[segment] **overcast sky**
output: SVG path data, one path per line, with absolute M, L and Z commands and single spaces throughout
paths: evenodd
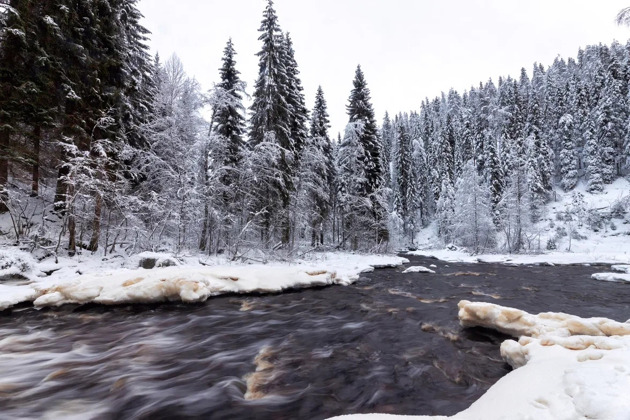
M 281 0 L 274 1 L 282 30 L 291 33 L 308 106 L 312 108 L 317 85 L 322 85 L 328 105 L 332 124 L 331 136 L 344 129 L 347 119 L 345 109 L 357 64 L 361 64 L 372 95 L 373 104 L 379 125 L 386 110 L 393 114 L 417 109 L 425 97 L 432 98 L 453 87 L 461 92 L 491 77 L 495 80 L 501 75 L 518 76 L 521 66 L 530 72 L 534 61 L 550 66 L 556 56 L 575 57 L 579 48 L 594 43 L 610 43 L 615 39 L 624 44 L 630 37 L 630 29 L 616 26 L 614 19 L 620 9 L 630 4 L 628 0 Z M 195 77 L 207 90 L 217 81 L 223 48 L 231 36 L 237 52 L 237 67 L 251 94 L 258 68 L 256 53 L 261 49 L 257 32 L 267 0 L 140 0 L 139 8 L 145 16 L 144 25 L 152 32 L 150 46 L 165 59 L 175 52 L 180 57 L 188 74 Z

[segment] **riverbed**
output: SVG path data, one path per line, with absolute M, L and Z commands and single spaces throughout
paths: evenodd
M 545 311 L 566 312 L 585 317 L 600 316 L 623 321 L 629 318 L 630 285 L 592 281 L 590 275 L 608 268 L 587 266 L 510 266 L 494 264 L 447 263 L 423 257 L 410 257 L 411 265 L 434 266 L 435 274 L 401 274 L 405 267 L 378 270 L 364 275 L 355 285 L 318 288 L 273 295 L 220 296 L 199 304 L 132 305 L 108 307 L 93 305 L 37 310 L 27 306 L 0 314 L 0 418 L 153 419 L 322 419 L 340 414 L 371 412 L 403 414 L 448 415 L 464 410 L 510 369 L 499 356 L 499 344 L 507 337 L 484 329 L 461 329 L 457 319 L 457 302 L 462 299 L 491 302 L 536 313 Z

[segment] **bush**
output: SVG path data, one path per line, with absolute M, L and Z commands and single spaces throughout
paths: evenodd
M 546 249 L 549 250 L 556 250 L 557 248 L 557 243 L 555 239 L 554 238 L 550 238 L 547 240 Z
M 0 250 L 0 279 L 15 277 L 20 277 L 24 278 L 35 267 L 35 262 L 30 254 L 16 249 L 6 249 L 4 250 Z

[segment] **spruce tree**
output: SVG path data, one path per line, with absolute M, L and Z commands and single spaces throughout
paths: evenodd
M 254 88 L 253 101 L 250 110 L 250 144 L 256 157 L 253 168 L 254 176 L 260 178 L 253 185 L 253 214 L 262 214 L 261 237 L 264 243 L 272 239 L 271 234 L 273 227 L 281 230 L 280 241 L 287 246 L 290 240 L 290 221 L 288 213 L 291 195 L 294 190 L 294 177 L 296 145 L 291 137 L 291 110 L 288 100 L 289 81 L 287 74 L 285 44 L 272 0 L 268 0 L 259 31 L 263 49 L 258 53 L 259 61 L 259 74 Z
M 383 195 L 383 170 L 381 156 L 381 146 L 374 114 L 371 102 L 370 91 L 360 66 L 356 70 L 351 93 L 348 101 L 347 110 L 350 124 L 357 130 L 362 153 L 361 158 L 363 176 L 361 176 L 360 194 L 365 198 L 369 199 L 371 206 L 370 212 L 372 219 L 371 228 L 375 233 L 374 238 L 378 244 L 388 239 L 388 233 L 385 225 L 386 215 L 386 205 Z
M 575 141 L 573 137 L 575 131 L 573 127 L 574 123 L 572 115 L 566 113 L 560 120 L 560 134 L 562 137 L 562 148 L 560 154 L 560 172 L 561 178 L 560 182 L 562 187 L 565 191 L 570 191 L 577 185 L 578 179 L 578 161 L 575 149 Z
M 413 178 L 412 163 L 412 146 L 410 138 L 404 123 L 401 118 L 396 127 L 397 134 L 394 161 L 396 169 L 396 186 L 394 194 L 394 211 L 403 223 L 403 236 L 406 237 L 409 233 L 409 225 L 413 217 L 412 206 L 416 198 L 415 189 L 415 181 Z
M 323 91 L 320 85 L 317 91 L 311 121 L 310 134 L 302 151 L 300 177 L 300 188 L 305 198 L 299 210 L 306 215 L 311 234 L 311 246 L 324 245 L 324 226 L 328 221 L 331 210 L 334 171 L 333 164 L 332 147 L 328 132 L 330 127 L 328 111 Z

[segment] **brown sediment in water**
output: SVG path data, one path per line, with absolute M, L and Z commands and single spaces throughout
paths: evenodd
M 460 341 L 458 334 L 452 331 L 445 330 L 441 327 L 433 324 L 427 323 L 423 323 L 421 326 L 421 330 L 425 332 L 431 333 L 435 333 L 447 339 L 452 342 Z
M 269 346 L 264 346 L 259 352 L 255 358 L 254 361 L 256 368 L 255 372 L 247 374 L 244 378 L 246 382 L 246 391 L 243 397 L 247 400 L 258 400 L 268 396 L 266 390 L 268 386 L 274 379 L 276 375 L 274 371 L 274 365 L 271 360 L 274 356 L 273 349 Z
M 496 300 L 499 300 L 503 298 L 500 295 L 496 294 L 487 293 L 475 290 L 471 292 L 472 295 L 477 296 L 481 296 L 490 297 Z
M 446 298 L 432 299 L 423 298 L 408 292 L 402 291 L 398 289 L 388 289 L 388 293 L 394 295 L 406 297 L 417 300 L 422 303 L 428 304 L 439 303 L 443 303 L 449 301 Z

